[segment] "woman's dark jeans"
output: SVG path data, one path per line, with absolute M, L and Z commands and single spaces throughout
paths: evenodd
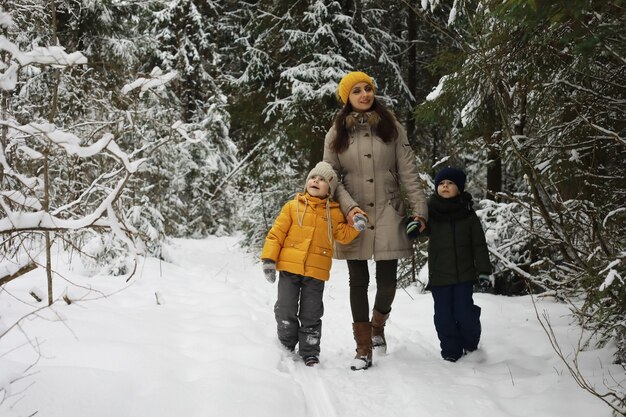
M 348 260 L 347 262 L 349 273 L 350 300 L 353 322 L 366 322 L 370 321 L 370 311 L 368 297 L 368 289 L 370 278 L 367 260 Z M 390 260 L 376 261 L 376 278 L 377 289 L 373 308 L 382 314 L 386 314 L 391 311 L 391 306 L 395 297 L 397 281 L 397 271 L 398 259 Z

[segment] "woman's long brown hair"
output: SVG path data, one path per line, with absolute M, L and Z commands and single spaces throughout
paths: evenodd
M 379 115 L 380 121 L 375 128 L 377 135 L 386 143 L 393 141 L 398 137 L 398 130 L 396 124 L 394 115 L 375 98 L 369 111 L 374 111 Z M 331 149 L 337 153 L 341 153 L 347 149 L 349 145 L 349 133 L 346 124 L 346 119 L 353 111 L 352 105 L 348 102 L 337 115 L 334 122 L 335 129 L 337 134 L 334 140 L 330 145 Z

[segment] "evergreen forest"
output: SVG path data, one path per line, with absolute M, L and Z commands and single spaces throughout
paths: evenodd
M 432 189 L 434 174 L 445 165 L 464 168 L 487 237 L 495 270 L 493 292 L 503 295 L 544 294 L 569 304 L 580 325 L 589 331 L 579 348 L 615 343 L 617 364 L 626 362 L 626 3 L 620 0 L 53 0 L 0 0 L 0 286 L 37 267 L 48 268 L 48 281 L 55 279 L 50 263 L 52 245 L 59 245 L 78 256 L 90 271 L 120 275 L 132 273 L 139 255 L 159 256 L 162 242 L 173 237 L 197 238 L 240 233 L 251 253 L 257 254 L 280 207 L 303 187 L 305 174 L 322 158 L 323 139 L 340 107 L 335 94 L 338 82 L 347 71 L 362 70 L 375 78 L 377 97 L 389 106 L 407 130 L 425 187 Z M 401 261 L 401 285 L 413 284 L 425 259 L 427 242 L 418 242 L 412 258 Z

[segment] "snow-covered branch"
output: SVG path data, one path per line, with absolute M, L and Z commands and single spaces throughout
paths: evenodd
M 52 231 L 69 230 L 76 230 L 91 227 L 105 227 L 109 228 L 112 226 L 110 222 L 102 218 L 105 212 L 120 196 L 131 174 L 127 172 L 127 175 L 119 181 L 117 185 L 99 205 L 94 211 L 87 215 L 73 219 L 68 219 L 57 217 L 45 211 L 27 212 L 15 212 L 10 209 L 7 204 L 0 200 L 0 206 L 4 209 L 6 217 L 0 219 L 0 233 L 5 232 L 39 231 L 46 230 Z

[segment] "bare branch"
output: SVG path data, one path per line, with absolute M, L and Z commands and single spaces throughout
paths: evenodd
M 14 273 L 0 278 L 0 286 L 1 286 L 20 276 L 25 274 L 37 268 L 37 265 L 33 262 L 30 263 L 20 268 Z

